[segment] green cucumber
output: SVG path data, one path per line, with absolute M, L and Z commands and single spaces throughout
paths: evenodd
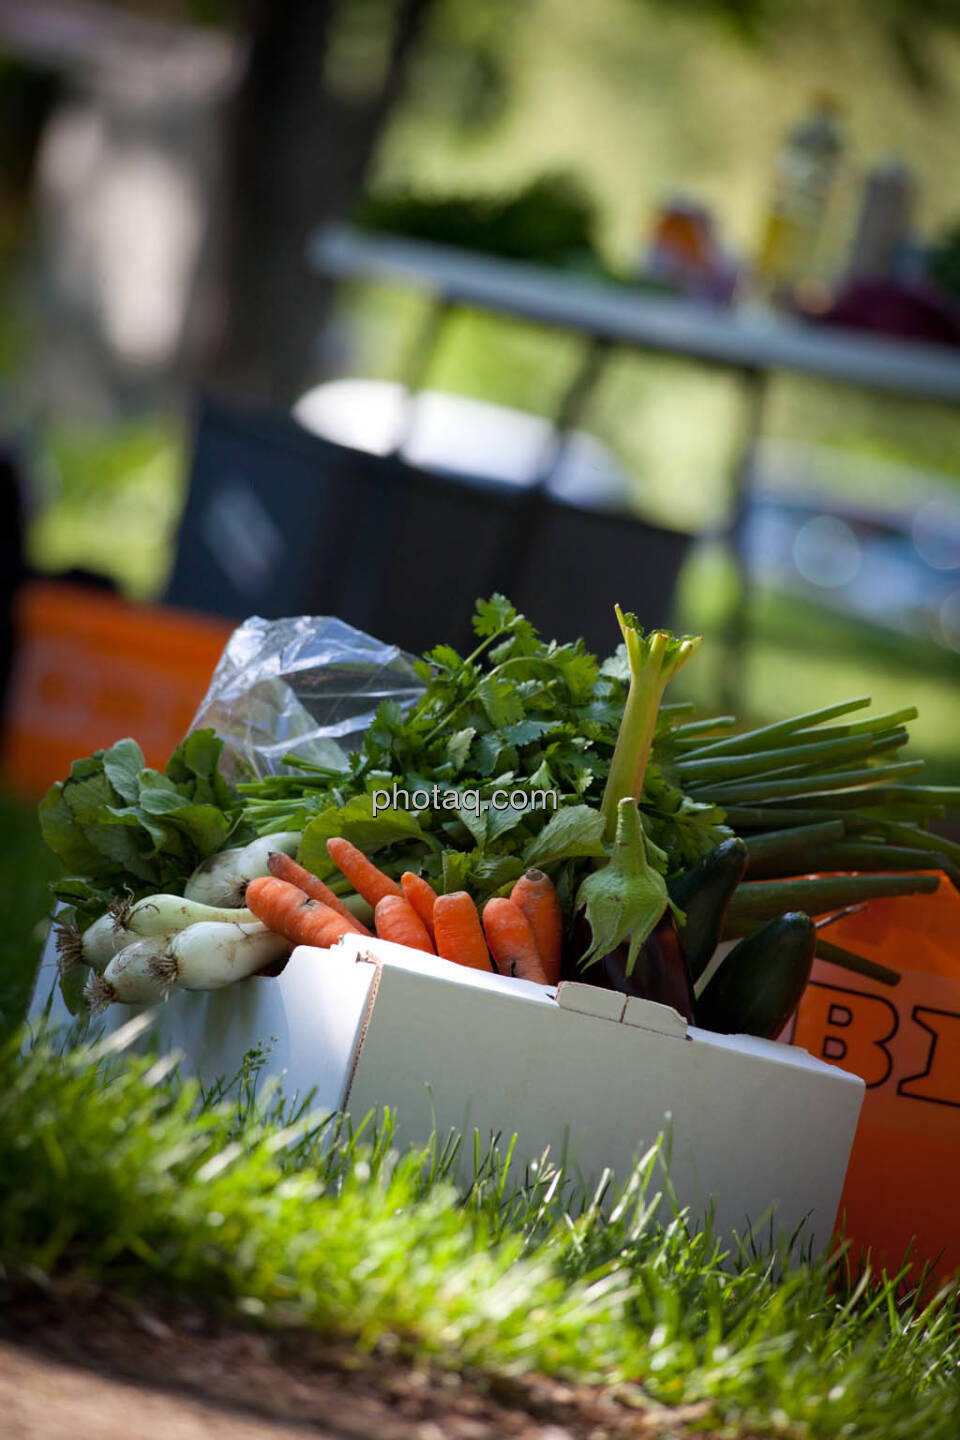
M 899 984 L 901 977 L 900 972 L 825 940 L 820 927 L 829 922 L 819 921 L 814 924 L 817 932 L 816 951 L 817 957 L 846 970 L 891 987 Z M 725 928 L 722 940 L 738 940 L 747 935 L 753 935 L 763 928 L 763 922 L 754 920 L 741 922 L 735 926 L 731 924 Z
M 816 946 L 816 930 L 809 916 L 801 912 L 788 912 L 769 922 L 739 942 L 722 960 L 695 1005 L 696 1024 L 703 1028 L 724 1034 L 745 1034 L 772 1039 L 780 1033 L 799 1003 L 810 977 Z
M 748 858 L 747 845 L 738 837 L 733 837 L 720 843 L 696 865 L 669 884 L 668 891 L 671 900 L 686 916 L 678 929 L 692 980 L 697 981 L 713 954 L 721 934 L 728 903 L 744 875 Z

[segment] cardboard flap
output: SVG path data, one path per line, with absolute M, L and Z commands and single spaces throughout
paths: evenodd
M 618 992 L 579 982 L 565 981 L 559 985 L 557 992 L 557 1003 L 561 1008 L 618 1022 L 622 1019 L 626 998 Z
M 671 1035 L 685 1039 L 689 1038 L 687 1021 L 674 1008 L 660 1003 L 637 997 L 628 997 L 624 1008 L 622 1019 L 624 1024 L 666 1035 Z

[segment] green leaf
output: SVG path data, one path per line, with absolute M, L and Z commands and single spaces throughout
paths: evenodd
M 497 771 L 512 767 L 516 762 L 516 750 L 507 743 L 499 732 L 489 732 L 478 737 L 473 749 L 473 762 L 479 775 L 485 777 L 493 775 Z
M 372 797 L 366 793 L 352 799 L 344 807 L 330 807 L 310 821 L 304 830 L 298 857 L 300 863 L 317 876 L 324 878 L 336 870 L 326 848 L 326 840 L 341 835 L 368 855 L 397 841 L 426 839 L 415 814 L 399 809 L 380 810 L 374 818 Z
M 56 782 L 47 793 L 38 809 L 41 831 L 45 842 L 69 869 L 90 876 L 102 876 L 109 871 L 103 856 L 91 843 L 63 796 L 65 782 Z
M 626 645 L 622 640 L 612 654 L 601 663 L 599 670 L 601 676 L 608 677 L 628 683 L 632 674 Z
M 163 848 L 169 834 L 166 822 L 146 817 L 136 806 L 103 806 L 98 815 L 98 827 L 125 826 L 129 829 L 145 832 L 152 842 L 153 850 L 144 845 L 139 853 L 146 855 Z M 98 845 L 97 833 L 93 832 L 94 843 Z
M 518 613 L 511 603 L 501 593 L 496 593 L 488 600 L 478 599 L 473 620 L 473 629 L 479 638 L 489 638 L 508 628 L 518 617 Z
M 465 764 L 468 757 L 472 741 L 476 734 L 476 729 L 472 727 L 467 727 L 453 733 L 448 739 L 446 748 L 447 758 L 455 771 L 460 771 Z
M 560 671 L 572 699 L 576 701 L 588 701 L 592 695 L 599 671 L 596 658 L 583 648 L 582 641 L 574 645 L 558 646 L 550 652 L 550 659 Z
M 516 687 L 506 676 L 486 675 L 476 688 L 476 694 L 491 724 L 497 728 L 517 723 L 524 718 L 524 708 Z
M 450 811 L 449 814 L 454 817 L 467 829 L 477 846 L 482 848 L 487 841 L 490 819 L 490 813 L 482 803 L 480 810 L 476 812 L 472 809 L 461 805 L 456 811 Z
M 131 737 L 119 741 L 104 753 L 103 760 L 103 769 L 112 787 L 122 799 L 130 803 L 136 802 L 139 794 L 139 776 L 145 765 L 143 753 L 138 744 Z
M 172 782 L 158 771 L 147 768 L 143 770 L 140 777 L 140 808 L 144 814 L 156 816 L 169 815 L 189 804 L 189 798 Z
M 474 890 L 479 892 L 480 898 L 485 898 L 489 895 L 512 885 L 525 872 L 523 863 L 518 856 L 500 855 L 496 856 L 483 856 L 476 859 L 472 867 L 472 878 Z
M 452 674 L 457 672 L 463 667 L 463 659 L 454 648 L 446 644 L 441 644 L 426 652 L 425 659 L 436 669 Z
M 204 728 L 190 733 L 170 758 L 166 767 L 166 776 L 179 784 L 188 782 L 191 775 L 201 779 L 211 780 L 218 772 L 223 743 L 211 728 Z
M 492 843 L 524 822 L 527 818 L 530 812 L 528 808 L 521 808 L 508 805 L 503 809 L 497 809 L 491 805 L 487 813 L 487 831 L 488 843 Z
M 504 726 L 502 732 L 504 739 L 513 746 L 521 747 L 559 730 L 572 729 L 566 726 L 562 720 L 557 718 L 546 719 L 526 718 L 517 723 Z
M 72 969 L 60 977 L 59 984 L 62 997 L 70 1015 L 75 1017 L 82 1014 L 86 1014 L 88 1009 L 83 993 L 89 972 L 85 967 L 81 966 Z
M 570 857 L 599 857 L 606 853 L 603 841 L 604 820 L 600 811 L 584 805 L 579 805 L 559 809 L 526 849 L 523 856 L 524 868 L 540 868 Z
M 470 857 L 466 852 L 455 850 L 447 850 L 443 852 L 442 863 L 442 873 L 443 893 L 447 894 L 467 888 L 471 867 Z
M 73 761 L 71 764 L 69 780 L 81 780 L 100 774 L 102 770 L 104 750 L 97 750 L 87 757 L 83 757 Z
M 86 829 L 95 826 L 102 806 L 114 804 L 118 798 L 105 774 L 101 770 L 98 774 L 79 780 L 71 778 L 64 782 L 61 794 L 64 801 L 78 825 Z
M 652 859 L 635 801 L 625 796 L 618 804 L 616 837 L 610 861 L 582 881 L 576 900 L 577 909 L 584 909 L 591 928 L 592 942 L 583 959 L 584 965 L 611 952 L 625 940 L 630 940 L 625 973 L 632 973 L 640 947 L 660 920 L 668 903 L 666 883 Z
M 170 817 L 170 823 L 182 831 L 195 847 L 200 858 L 204 859 L 222 849 L 230 832 L 230 820 L 217 806 L 205 804 L 186 805 Z

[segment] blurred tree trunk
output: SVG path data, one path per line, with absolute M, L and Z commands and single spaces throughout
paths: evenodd
M 364 6 L 367 17 L 391 28 L 374 74 L 348 85 L 331 83 L 330 52 L 351 0 L 254 0 L 249 9 L 250 60 L 232 120 L 231 149 L 232 212 L 227 246 L 229 271 L 227 341 L 217 373 L 237 391 L 286 404 L 295 398 L 310 375 L 316 342 L 333 288 L 310 274 L 305 255 L 310 235 L 319 225 L 338 219 L 363 186 L 389 115 L 401 92 L 407 60 L 422 30 L 433 0 L 385 0 Z

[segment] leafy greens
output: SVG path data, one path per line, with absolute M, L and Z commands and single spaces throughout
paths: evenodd
M 116 897 L 163 892 L 179 893 L 195 865 L 233 840 L 241 820 L 238 798 L 218 769 L 222 742 L 210 729 L 191 733 L 171 756 L 163 773 L 148 767 L 138 744 L 129 737 L 72 764 L 68 779 L 53 784 L 38 809 L 43 838 L 73 875 L 53 883 L 55 897 L 75 907 L 80 919 L 93 919 Z
M 479 643 L 467 658 L 446 644 L 435 647 L 416 666 L 426 690 L 409 711 L 386 701 L 343 771 L 329 771 L 285 758 L 303 773 L 274 776 L 238 786 L 246 801 L 245 816 L 260 833 L 302 828 L 301 862 L 327 879 L 333 875 L 325 840 L 342 833 L 392 873 L 413 866 L 444 890 L 467 888 L 479 899 L 508 887 L 529 866 L 549 870 L 570 912 L 579 889 L 596 938 L 619 930 L 600 921 L 585 878 L 612 853 L 618 801 L 627 795 L 639 802 L 639 823 L 622 836 L 615 875 L 650 871 L 646 889 L 660 904 L 622 907 L 632 937 L 638 945 L 660 917 L 667 900 L 663 876 L 684 871 L 728 835 L 720 808 L 690 800 L 670 777 L 672 755 L 657 759 L 658 711 L 665 685 L 700 643 L 658 631 L 645 638 L 633 617 L 617 611 L 625 644 L 602 666 L 582 643 L 546 642 L 501 594 L 478 602 L 473 626 Z M 397 805 L 374 812 L 373 793 L 394 788 L 410 797 L 420 790 L 429 802 L 414 813 Z M 522 792 L 531 803 L 496 809 L 490 800 L 496 791 Z M 623 857 L 628 844 L 635 850 L 628 867 Z

